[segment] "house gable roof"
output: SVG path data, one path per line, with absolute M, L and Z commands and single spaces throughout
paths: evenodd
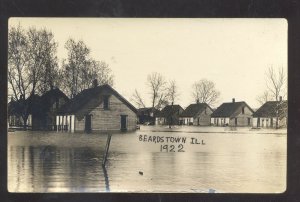
M 279 111 L 279 115 L 286 115 L 287 112 L 283 109 L 287 108 L 287 101 L 281 101 L 283 102 L 277 101 L 269 101 L 265 103 L 257 110 L 257 111 L 253 113 L 253 117 L 276 117 L 276 110 L 278 106 Z
M 22 101 L 23 100 L 19 100 L 17 101 L 13 100 L 8 103 L 8 114 L 11 115 L 22 115 L 26 108 L 26 111 L 30 114 L 37 113 L 41 113 L 42 111 L 41 98 L 40 96 L 36 94 L 33 94 L 29 96 L 29 97 Z
M 162 109 L 157 115 L 157 117 L 166 117 L 164 118 L 171 116 L 181 110 L 183 111 L 183 108 L 179 105 L 168 105 Z
M 43 94 L 40 98 L 40 101 L 44 109 L 44 111 L 48 111 L 52 104 L 57 100 L 54 99 L 59 98 L 63 98 L 67 103 L 69 100 L 69 99 L 59 88 L 55 88 L 53 89 L 52 89 Z
M 239 110 L 243 107 L 248 107 L 251 112 L 253 113 L 254 111 L 248 106 L 246 102 L 242 101 L 243 102 L 236 102 L 224 103 L 217 108 L 211 115 L 211 117 L 233 117 L 237 116 L 240 112 Z
M 50 98 L 57 97 L 62 97 L 67 100 L 69 100 L 69 99 L 59 88 L 55 88 L 53 89 L 52 89 L 43 94 L 41 97 L 42 100 L 49 100 Z
M 204 108 L 208 108 L 212 110 L 213 111 L 209 105 L 205 103 L 197 103 L 195 104 L 191 104 L 184 110 L 180 116 L 181 117 L 194 117 L 198 114 L 203 112 L 206 109 Z
M 72 99 L 63 106 L 62 107 L 60 111 L 60 114 L 74 114 L 80 110 L 83 113 L 88 113 L 93 109 L 97 107 L 101 102 L 102 104 L 102 97 L 105 95 L 113 95 L 116 97 L 135 113 L 137 113 L 137 109 L 122 96 L 110 86 L 106 84 L 100 86 L 94 87 L 87 89 L 84 90 L 78 94 Z M 96 101 L 90 102 L 92 99 L 90 98 L 94 98 L 97 97 Z M 88 108 L 86 105 L 89 104 Z

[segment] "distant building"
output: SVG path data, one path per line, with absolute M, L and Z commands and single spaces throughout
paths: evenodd
M 84 90 L 77 95 L 61 108 L 60 114 L 56 117 L 56 122 L 58 130 L 67 130 L 72 132 L 77 131 L 84 131 L 88 133 L 92 131 L 104 131 L 108 132 L 119 131 L 135 130 L 137 126 L 137 111 L 135 107 L 131 104 L 123 97 L 109 85 L 106 85 L 96 86 Z
M 141 124 L 146 124 L 153 125 L 155 124 L 155 120 L 156 116 L 159 112 L 159 110 L 158 110 L 153 107 L 150 107 L 146 108 L 139 108 L 138 111 L 138 123 Z
M 179 105 L 168 105 L 165 107 L 157 114 L 156 119 L 156 124 L 159 125 L 178 125 L 180 124 L 179 119 L 180 114 L 183 112 L 183 108 Z
M 12 101 L 8 103 L 8 120 L 10 128 L 14 127 L 17 128 L 26 126 L 27 129 L 38 130 L 53 130 L 55 125 L 55 120 L 58 108 L 65 104 L 69 100 L 67 96 L 61 91 L 57 88 L 48 91 L 41 96 L 35 94 L 30 96 L 25 100 L 20 99 L 19 101 Z M 25 125 L 23 120 L 22 115 L 26 114 L 27 111 L 28 115 L 27 121 Z
M 252 124 L 252 115 L 254 111 L 251 108 L 247 103 L 243 101 L 241 102 L 235 102 L 235 99 L 232 99 L 232 102 L 228 103 L 224 103 L 217 108 L 211 115 L 211 124 L 217 126 L 251 126 Z
M 191 104 L 182 112 L 180 116 L 181 124 L 186 125 L 193 125 L 206 126 L 210 125 L 210 121 L 211 115 L 213 112 L 212 108 L 207 104 L 205 103 L 194 103 L 196 104 Z
M 277 128 L 284 127 L 288 126 L 287 125 L 287 101 L 281 101 L 269 101 L 264 104 L 254 113 L 253 114 L 253 127 L 258 128 L 262 127 L 263 128 L 276 128 L 276 122 L 277 124 Z

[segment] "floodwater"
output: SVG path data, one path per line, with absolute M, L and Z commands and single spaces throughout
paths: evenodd
M 219 127 L 197 127 L 189 126 L 172 128 L 152 126 L 141 126 L 141 129 L 130 133 L 113 134 L 111 140 L 106 167 L 101 167 L 108 134 L 96 134 L 48 132 L 17 131 L 8 133 L 8 191 L 13 192 L 130 192 L 196 192 L 203 193 L 207 192 L 214 193 L 222 192 L 229 193 L 280 193 L 285 191 L 286 185 L 287 137 L 286 130 L 251 130 L 247 128 L 239 128 L 235 130 Z

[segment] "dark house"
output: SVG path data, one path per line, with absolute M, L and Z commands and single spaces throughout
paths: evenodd
M 84 131 L 88 133 L 92 131 L 120 131 L 135 130 L 137 126 L 137 109 L 109 85 L 103 85 L 99 86 L 95 85 L 94 87 L 84 90 L 77 95 L 61 108 L 59 115 L 56 118 L 56 122 L 58 130 L 64 129 L 72 132 L 77 131 Z
M 60 89 L 56 88 L 55 88 L 48 91 L 41 96 L 40 100 L 42 107 L 42 111 L 44 112 L 40 115 L 41 123 L 42 121 L 41 128 L 39 129 L 50 130 L 55 130 L 56 122 L 56 117 L 58 112 L 61 107 L 69 101 L 69 99 Z
M 226 103 L 224 103 L 217 108 L 211 115 L 211 124 L 217 126 L 251 126 L 253 110 L 251 108 L 247 103 L 243 101 L 241 102 L 235 102 L 235 99 L 233 99 L 232 102 Z
M 180 116 L 181 123 L 184 125 L 193 125 L 206 126 L 210 125 L 210 121 L 211 115 L 213 112 L 212 108 L 207 104 L 205 103 L 194 103 L 196 104 L 191 104 L 184 110 Z
M 141 124 L 154 125 L 155 123 L 155 119 L 158 112 L 159 114 L 159 110 L 158 110 L 153 107 L 148 107 L 150 108 L 142 108 L 138 109 L 138 123 Z
M 287 101 L 269 101 L 264 104 L 254 113 L 253 114 L 253 127 L 257 128 L 262 127 L 271 128 L 275 128 L 286 127 L 287 125 L 287 112 L 288 106 Z
M 183 108 L 179 105 L 168 105 L 165 107 L 157 114 L 156 119 L 156 124 L 159 125 L 178 125 L 180 124 L 179 117 L 182 112 L 183 112 Z
M 37 130 L 53 130 L 55 125 L 55 120 L 58 108 L 65 104 L 69 100 L 67 96 L 61 91 L 57 88 L 48 91 L 41 96 L 37 95 L 31 95 L 23 102 L 21 98 L 19 101 L 11 101 L 8 105 L 8 115 L 9 127 L 24 127 L 25 124 L 28 129 Z M 28 114 L 27 122 L 24 124 L 22 117 L 24 114 Z
M 34 129 L 38 128 L 40 124 L 40 120 L 38 116 L 40 115 L 42 111 L 42 107 L 40 103 L 40 96 L 34 94 L 32 95 L 31 95 L 26 99 L 25 100 L 21 98 L 20 99 L 16 101 L 12 99 L 8 104 L 8 127 L 11 128 L 21 128 Z M 25 123 L 24 122 L 24 117 L 28 117 Z

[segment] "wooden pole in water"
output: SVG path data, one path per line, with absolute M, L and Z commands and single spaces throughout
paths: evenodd
M 109 149 L 111 138 L 111 134 L 108 134 L 107 143 L 106 144 L 104 156 L 102 163 L 102 167 L 103 165 L 104 167 L 106 162 Z

